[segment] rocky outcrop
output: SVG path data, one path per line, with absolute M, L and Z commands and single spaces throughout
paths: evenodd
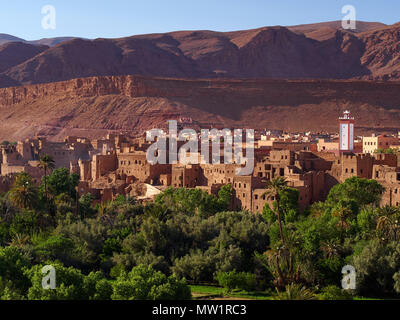
M 221 80 L 198 80 L 153 78 L 138 76 L 106 76 L 70 80 L 61 82 L 0 89 L 0 139 L 15 140 L 40 135 L 50 136 L 54 139 L 61 139 L 66 135 L 77 135 L 91 137 L 97 137 L 108 132 L 127 132 L 133 134 L 142 134 L 145 129 L 164 128 L 167 120 L 189 117 L 193 119 L 193 125 L 195 129 L 208 127 L 284 129 L 290 131 L 314 131 L 337 132 L 337 117 L 346 109 L 350 109 L 356 118 L 356 133 L 371 131 L 397 131 L 400 121 L 400 82 L 309 80 Z

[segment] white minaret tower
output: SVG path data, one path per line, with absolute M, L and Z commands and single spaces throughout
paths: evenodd
M 339 130 L 340 142 L 339 146 L 340 152 L 352 152 L 354 148 L 354 117 L 350 117 L 350 111 L 346 110 L 344 113 L 343 117 L 339 117 Z

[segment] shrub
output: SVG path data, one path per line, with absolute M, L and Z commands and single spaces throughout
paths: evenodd
M 30 267 L 29 260 L 21 253 L 19 249 L 10 246 L 5 248 L 0 248 L 0 279 L 2 280 L 4 287 L 11 289 L 9 290 L 15 289 L 17 293 L 25 294 L 25 292 L 29 287 L 29 279 L 25 274 L 25 270 Z
M 56 290 L 49 290 L 43 289 L 42 284 L 43 275 L 42 270 L 43 265 L 36 265 L 24 273 L 30 278 L 32 285 L 28 291 L 28 300 L 35 300 L 103 300 L 110 299 L 112 292 L 112 286 L 103 276 L 101 272 L 92 272 L 87 276 L 83 275 L 80 270 L 70 267 L 67 268 L 57 261 L 52 261 L 45 263 L 54 267 L 56 272 Z
M 184 277 L 188 279 L 192 280 L 196 282 L 205 281 L 212 279 L 212 276 L 215 270 L 215 260 L 214 256 L 204 253 L 199 250 L 187 255 L 179 259 L 176 259 L 174 265 L 171 269 L 175 273 L 180 277 Z
M 229 292 L 235 289 L 237 289 L 249 291 L 253 291 L 256 287 L 257 284 L 255 275 L 250 273 L 240 272 L 234 270 L 230 272 L 217 272 L 216 279 L 220 285 L 224 287 Z
M 130 273 L 122 272 L 121 274 L 113 284 L 113 289 L 112 300 L 183 300 L 191 299 L 191 292 L 189 286 L 187 286 L 185 279 L 180 280 L 174 275 L 168 277 L 148 266 L 141 265 L 133 268 Z
M 355 255 L 350 263 L 355 267 L 357 276 L 356 280 L 357 294 L 374 296 L 391 295 L 395 293 L 396 289 L 394 276 L 400 269 L 400 244 L 397 242 L 382 243 L 377 240 L 373 240 L 368 243 L 358 255 Z
M 321 294 L 319 296 L 321 301 L 322 300 L 352 300 L 353 298 L 351 294 L 347 291 L 339 288 L 339 287 L 332 285 L 326 287 L 321 290 Z
M 10 226 L 9 230 L 10 234 L 22 234 L 29 235 L 38 231 L 38 227 L 37 214 L 33 211 L 29 211 L 25 210 L 20 213 L 16 215 L 15 216 Z
M 278 300 L 313 300 L 315 299 L 315 295 L 313 292 L 302 285 L 294 283 L 290 284 L 285 287 L 285 291 L 281 292 L 278 291 L 278 294 L 276 298 Z
M 331 284 L 329 285 L 339 284 L 342 277 L 341 270 L 344 264 L 341 258 L 337 256 L 333 256 L 335 257 L 320 259 L 317 264 L 317 270 L 319 271 L 320 277 L 324 284 Z
M 81 271 L 72 267 L 66 268 L 59 262 L 47 262 L 46 264 L 54 267 L 56 271 L 56 290 L 47 290 L 42 287 L 42 283 L 43 275 L 41 270 L 44 265 L 36 265 L 26 272 L 32 282 L 32 286 L 29 288 L 28 295 L 28 300 L 84 300 L 89 298 L 85 293 L 84 286 L 84 276 Z

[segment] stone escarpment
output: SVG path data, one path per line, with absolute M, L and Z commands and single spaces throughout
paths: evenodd
M 320 131 L 337 132 L 337 117 L 346 109 L 350 109 L 356 118 L 356 130 L 397 131 L 400 121 L 400 82 L 309 80 L 249 80 L 229 79 L 200 80 L 153 78 L 132 76 L 108 76 L 84 78 L 46 84 L 40 84 L 0 89 L 0 138 L 9 140 L 25 138 L 39 134 L 61 139 L 64 135 L 73 134 L 94 137 L 109 132 L 125 132 L 140 134 L 147 129 L 164 127 L 167 120 L 185 117 L 193 120 L 192 126 L 197 129 L 201 127 L 254 128 L 284 129 L 290 131 Z

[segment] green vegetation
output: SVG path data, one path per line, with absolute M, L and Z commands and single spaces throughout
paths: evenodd
M 0 196 L 0 299 L 78 299 L 82 300 L 133 299 L 179 299 L 229 297 L 256 299 L 323 299 L 328 300 L 382 298 L 398 298 L 400 293 L 399 225 L 400 211 L 398 207 L 379 207 L 383 187 L 373 180 L 352 178 L 332 188 L 326 201 L 314 204 L 303 213 L 297 207 L 298 190 L 287 187 L 285 179 L 274 180 L 267 185 L 267 195 L 274 198 L 272 206 L 266 205 L 261 216 L 245 211 L 229 211 L 232 195 L 231 185 L 224 186 L 216 197 L 197 189 L 168 189 L 157 197 L 152 203 L 140 204 L 133 199 L 120 196 L 110 203 L 92 205 L 94 196 L 87 194 L 77 199 L 76 187 L 80 178 L 64 169 L 51 170 L 51 159 L 43 159 L 42 167 L 46 173 L 39 188 L 35 185 L 31 177 L 25 173 L 19 174 L 11 191 Z M 352 264 L 357 271 L 356 290 L 346 291 L 341 290 L 342 266 Z M 43 290 L 41 267 L 51 264 L 56 270 L 57 290 Z
M 390 154 L 396 154 L 397 156 L 399 149 L 395 148 L 389 148 L 385 149 L 379 148 L 374 151 L 374 153 L 383 154 L 381 153 Z
M 235 270 L 228 272 L 223 272 L 219 271 L 216 275 L 216 279 L 220 285 L 224 287 L 229 294 L 233 289 L 237 289 L 249 291 L 254 291 L 257 285 L 256 278 L 254 274 L 243 272 L 237 272 Z

